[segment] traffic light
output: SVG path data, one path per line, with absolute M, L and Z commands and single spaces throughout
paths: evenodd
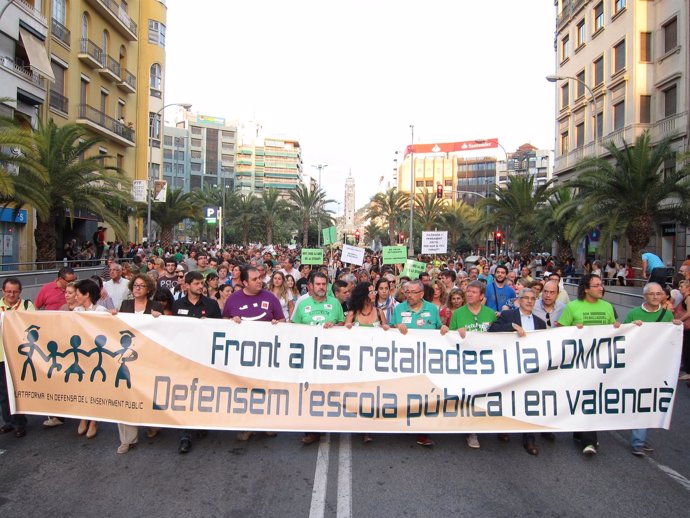
M 439 199 L 443 198 L 443 188 L 442 184 L 438 183 L 437 185 L 436 194 L 437 199 Z
M 404 232 L 403 234 L 402 231 L 399 235 L 399 243 L 403 243 L 405 238 Z
M 355 232 L 356 245 L 357 244 L 358 244 L 360 240 L 360 232 L 358 228 Z
M 500 231 L 496 231 L 495 234 L 495 240 L 499 242 L 502 240 L 502 232 Z

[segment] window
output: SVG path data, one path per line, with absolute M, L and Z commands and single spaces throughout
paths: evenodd
M 52 86 L 51 85 L 51 90 L 63 95 L 65 90 L 65 75 L 66 69 L 60 64 L 55 61 L 51 61 L 51 67 L 55 80 Z
M 614 14 L 616 14 L 625 9 L 626 5 L 626 0 L 614 0 Z
M 603 113 L 604 112 L 600 111 L 595 115 L 594 119 L 595 131 L 596 131 L 595 136 L 597 139 L 601 139 L 601 138 L 603 134 Z
M 150 87 L 156 90 L 161 91 L 162 77 L 162 70 L 160 64 L 154 63 L 150 69 Z
M 664 107 L 664 117 L 668 117 L 677 113 L 677 87 L 674 83 L 674 85 L 670 87 L 663 91 Z
M 80 88 L 80 104 L 87 104 L 87 99 L 88 81 L 87 81 L 83 78 L 81 79 Z
M 576 41 L 577 45 L 577 48 L 581 47 L 585 42 L 585 21 L 583 18 L 577 25 L 577 29 L 576 33 L 577 37 Z
M 201 127 L 193 126 L 191 128 L 191 133 L 194 135 L 201 135 L 202 133 Z
M 583 97 L 585 94 L 585 71 L 583 70 L 579 73 L 578 73 L 576 77 L 578 81 L 577 84 L 577 93 L 576 97 L 579 98 Z
M 160 140 L 161 132 L 161 115 L 150 112 L 149 115 L 149 136 L 154 139 Z
M 222 143 L 222 150 L 225 151 L 233 151 L 234 149 L 234 144 L 232 143 Z
M 185 159 L 185 152 L 181 150 L 176 150 L 174 153 L 176 162 L 177 161 L 184 161 Z
M 640 32 L 640 60 L 643 62 L 652 62 L 652 34 L 649 32 Z
M 602 56 L 594 62 L 594 82 L 595 86 L 602 84 L 604 80 L 604 61 Z
M 614 74 L 619 72 L 625 69 L 626 59 L 625 49 L 626 50 L 625 40 L 621 41 L 621 42 L 614 46 Z
M 176 163 L 178 164 L 175 164 L 175 172 L 179 175 L 185 174 L 184 173 L 184 164 L 180 163 Z
M 625 103 L 626 102 L 622 101 L 614 105 L 613 110 L 613 118 L 614 130 L 618 130 L 623 128 L 625 124 Z
M 172 136 L 168 135 L 165 135 L 164 138 L 164 145 L 167 146 L 172 146 L 172 141 L 173 143 Z
M 640 95 L 640 110 L 639 108 L 640 115 L 640 123 L 647 123 L 647 124 L 651 122 L 651 95 Z
M 175 137 L 174 142 L 174 146 L 177 147 L 184 147 L 185 143 L 185 137 Z
M 664 54 L 669 52 L 677 47 L 677 18 L 674 17 L 672 20 L 663 25 L 664 47 Z
M 85 11 L 82 15 L 81 26 L 81 38 L 84 39 L 88 39 L 88 27 L 89 23 L 88 16 L 86 12 Z
M 561 88 L 561 109 L 564 109 L 568 107 L 569 103 L 569 84 L 567 81 Z
M 201 147 L 201 139 L 197 139 L 193 138 L 191 140 L 191 146 L 194 147 Z
M 197 151 L 193 150 L 191 152 L 191 158 L 194 159 L 200 159 L 202 158 L 202 154 L 201 151 Z
M 560 144 L 561 154 L 566 154 L 568 151 L 568 136 L 569 136 L 567 131 L 561 133 L 561 137 Z
M 227 131 L 223 130 L 222 133 L 222 138 L 226 138 L 231 139 L 235 137 L 235 132 L 233 131 Z
M 164 147 L 163 153 L 164 159 L 172 159 L 172 150 L 170 149 L 165 149 Z M 167 135 L 165 138 L 167 139 Z
M 569 37 L 567 34 L 561 41 L 561 62 L 566 60 L 569 56 L 570 52 L 569 43 Z
M 108 97 L 108 93 L 102 90 L 101 89 L 101 94 L 100 111 L 105 114 L 107 111 Z
M 109 41 L 108 32 L 104 30 L 102 36 L 102 49 L 104 56 L 110 55 L 109 54 Z
M 578 148 L 583 146 L 584 144 L 585 137 L 584 132 L 585 128 L 584 127 L 584 122 L 577 124 L 575 129 L 576 131 L 576 147 Z
M 168 173 L 168 174 L 172 173 L 172 164 L 169 162 L 164 162 L 164 174 Z
M 598 32 L 599 30 L 603 29 L 604 25 L 604 6 L 603 1 L 594 7 L 594 33 Z
M 199 163 L 191 163 L 191 171 L 198 172 L 202 171 L 201 170 L 201 164 Z
M 148 42 L 159 46 L 163 48 L 165 47 L 165 34 L 166 26 L 163 24 L 155 20 L 148 20 Z
M 52 6 L 52 18 L 61 24 L 66 26 L 66 0 L 54 0 Z
M 122 99 L 118 99 L 117 112 L 117 117 L 118 121 L 123 122 L 124 122 L 125 107 L 125 103 Z

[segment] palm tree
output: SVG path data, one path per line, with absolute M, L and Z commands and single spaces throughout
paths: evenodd
M 573 195 L 573 191 L 570 187 L 564 186 L 554 190 L 546 205 L 543 208 L 542 219 L 544 238 L 555 241 L 557 248 L 557 264 L 564 265 L 569 260 L 574 258 L 571 243 L 566 236 L 566 228 L 569 222 L 572 218 L 577 217 L 577 209 L 576 205 L 572 203 Z
M 233 200 L 232 211 L 229 211 L 229 222 L 241 231 L 243 245 L 247 246 L 249 242 L 249 231 L 260 221 L 261 201 L 252 193 L 248 194 L 236 194 Z
M 553 189 L 551 181 L 534 188 L 534 176 L 510 176 L 504 189 L 496 186 L 491 197 L 481 200 L 478 207 L 485 212 L 475 228 L 475 233 L 480 232 L 487 233 L 500 229 L 513 242 L 518 244 L 521 257 L 528 257 L 538 243 L 542 227 L 541 214 L 540 210 L 548 201 Z
M 290 197 L 291 207 L 294 211 L 297 219 L 301 224 L 303 235 L 303 241 L 302 246 L 306 248 L 308 241 L 308 236 L 310 224 L 313 218 L 321 218 L 329 213 L 323 207 L 329 203 L 333 203 L 335 200 L 326 199 L 325 191 L 318 187 L 310 191 L 306 186 L 301 185 L 290 192 Z
M 424 231 L 429 231 L 443 224 L 442 216 L 446 209 L 444 200 L 436 197 L 436 193 L 428 192 L 418 193 L 415 197 L 415 217 Z
M 151 213 L 151 217 L 161 228 L 161 245 L 165 250 L 173 241 L 173 227 L 188 218 L 193 218 L 197 210 L 192 193 L 185 193 L 180 189 L 168 189 L 165 202 L 163 203 L 158 202 L 152 204 Z
M 266 242 L 273 245 L 273 235 L 276 222 L 283 219 L 287 215 L 288 209 L 286 201 L 280 198 L 280 194 L 278 190 L 273 188 L 269 188 L 263 192 L 261 200 L 261 211 L 260 218 L 266 231 Z
M 600 227 L 603 241 L 609 241 L 616 237 L 626 237 L 630 245 L 633 264 L 641 267 L 641 250 L 647 246 L 658 225 L 663 221 L 676 220 L 685 223 L 690 219 L 690 167 L 686 161 L 681 167 L 671 172 L 662 170 L 668 161 L 676 162 L 676 153 L 672 148 L 673 135 L 667 136 L 653 146 L 649 132 L 643 132 L 631 146 L 625 140 L 620 150 L 612 141 L 605 145 L 612 159 L 594 158 L 584 159 L 577 167 L 581 174 L 569 183 L 579 191 L 574 201 L 578 207 L 578 217 L 572 220 L 567 228 L 567 237 L 574 239 L 582 237 L 587 231 Z
M 461 237 L 470 235 L 472 227 L 479 219 L 479 211 L 474 207 L 462 201 L 458 201 L 450 204 L 442 214 L 442 226 L 448 230 L 449 243 L 452 249 L 456 246 Z
M 33 144 L 32 134 L 30 130 L 21 128 L 14 120 L 4 117 L 0 117 L 0 151 L 0 184 L 0 197 L 6 200 L 12 196 L 14 192 L 13 172 L 10 172 L 10 165 L 13 169 L 21 163 L 23 156 L 27 149 L 31 148 Z M 45 181 L 44 177 L 38 177 L 33 176 L 31 181 Z M 32 174 L 34 171 L 23 171 L 23 174 Z M 0 98 L 0 103 L 8 101 L 6 98 Z
M 383 219 L 382 223 L 388 230 L 389 241 L 391 245 L 395 243 L 397 234 L 402 228 L 400 225 L 401 221 L 409 207 L 409 196 L 399 192 L 394 187 L 383 193 L 378 193 L 371 199 L 370 204 L 365 217 L 372 220 L 379 218 Z
M 104 164 L 115 157 L 92 154 L 95 147 L 105 139 L 90 136 L 84 127 L 76 124 L 67 124 L 59 129 L 52 119 L 45 123 L 41 123 L 32 136 L 33 143 L 21 160 L 22 169 L 32 173 L 28 174 L 20 173 L 14 182 L 15 192 L 11 199 L 19 206 L 26 204 L 32 205 L 37 213 L 35 236 L 38 262 L 56 260 L 56 224 L 67 215 L 72 219 L 77 211 L 85 211 L 96 215 L 113 229 L 117 237 L 123 240 L 126 236 L 126 223 L 120 211 L 121 207 L 131 206 L 131 182 L 117 167 Z M 45 180 L 41 183 L 35 183 L 36 176 Z
M 380 240 L 384 236 L 388 237 L 387 232 L 383 229 L 374 221 L 370 221 L 364 228 L 365 241 L 370 243 L 374 241 Z M 395 245 L 395 242 L 392 242 L 391 245 Z

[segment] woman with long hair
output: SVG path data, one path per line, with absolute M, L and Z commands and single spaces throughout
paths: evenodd
M 216 299 L 220 308 L 221 312 L 223 311 L 228 298 L 233 293 L 233 289 L 231 285 L 227 284 L 221 284 L 216 294 Z
M 233 265 L 230 271 L 231 273 L 231 277 L 230 282 L 234 289 L 238 284 L 241 288 L 242 287 L 242 283 L 240 279 L 241 271 L 241 267 L 237 264 Z
M 133 299 L 124 300 L 121 305 L 120 310 L 121 313 L 147 314 L 155 316 L 160 316 L 163 312 L 163 308 L 159 302 L 151 300 L 151 296 L 155 290 L 155 284 L 149 275 L 136 274 L 129 283 L 129 289 L 133 295 Z M 120 445 L 117 450 L 117 454 L 125 454 L 136 445 L 138 438 L 138 427 L 121 423 L 118 423 L 118 429 L 120 441 Z M 147 437 L 153 438 L 157 435 L 159 430 L 155 428 L 150 428 L 147 432 Z M 125 361 L 124 356 L 117 361 Z
M 65 299 L 66 303 L 59 309 L 62 311 L 73 311 L 78 304 L 76 300 L 76 293 L 75 282 L 71 282 L 67 284 L 65 291 Z
M 285 275 L 279 271 L 273 272 L 273 274 L 269 283 L 269 291 L 279 299 L 286 320 L 289 321 L 294 307 L 294 301 L 287 289 Z
M 294 278 L 290 273 L 285 276 L 285 281 L 286 289 L 291 298 L 293 302 L 297 299 L 299 295 L 298 291 L 296 287 L 296 283 Z
M 174 300 L 171 290 L 164 288 L 157 288 L 153 295 L 152 300 L 159 303 L 162 309 L 161 313 L 168 316 L 172 315 L 172 307 Z
M 440 312 L 440 315 L 443 325 L 449 326 L 453 312 L 465 304 L 465 293 L 459 288 L 453 288 L 450 292 L 447 304 L 443 306 Z
M 391 292 L 389 279 L 381 278 L 376 282 L 376 293 L 375 304 L 377 308 L 383 311 L 386 321 L 390 322 L 397 302 Z
M 214 272 L 210 272 L 207 276 L 204 285 L 204 290 L 207 297 L 211 298 L 215 298 L 218 290 L 219 284 L 219 278 L 218 274 Z
M 432 283 L 433 294 L 430 301 L 433 304 L 440 310 L 447 303 L 448 295 L 444 284 L 438 279 Z

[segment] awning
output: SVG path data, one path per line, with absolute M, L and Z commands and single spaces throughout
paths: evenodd
M 28 56 L 31 67 L 35 69 L 42 76 L 54 82 L 55 78 L 53 74 L 51 64 L 44 46 L 41 41 L 20 27 L 19 32 Z

